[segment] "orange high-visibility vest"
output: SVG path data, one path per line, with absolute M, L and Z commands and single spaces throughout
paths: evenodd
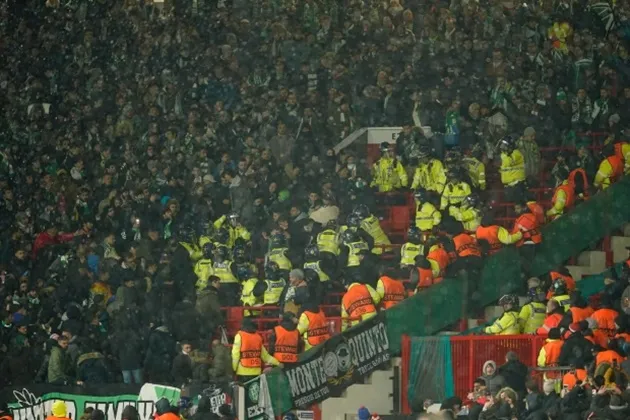
M 591 307 L 582 308 L 576 307 L 570 307 L 570 310 L 572 314 L 572 321 L 573 323 L 577 323 L 587 319 L 588 318 L 592 315 L 594 311 Z
M 477 240 L 485 240 L 489 245 L 488 255 L 492 255 L 496 253 L 501 249 L 503 245 L 499 239 L 498 234 L 500 227 L 496 225 L 486 226 L 488 227 L 479 226 L 476 231 L 476 236 Z
M 591 316 L 597 323 L 597 329 L 605 333 L 610 337 L 614 337 L 616 333 L 615 318 L 619 315 L 618 312 L 612 309 L 602 308 L 594 312 Z
M 352 287 L 345 293 L 342 299 L 342 303 L 347 313 L 350 318 L 359 318 L 363 315 L 376 312 L 376 308 L 374 302 L 370 293 L 365 285 L 360 284 Z
M 403 283 L 399 281 L 392 279 L 387 276 L 383 276 L 379 279 L 383 284 L 384 290 L 384 294 L 383 298 L 380 303 L 382 308 L 387 309 L 393 307 L 405 298 L 405 289 Z
M 582 383 L 585 383 L 587 376 L 586 370 L 582 369 L 575 369 L 575 371 L 570 372 L 564 375 L 562 381 L 563 387 L 566 386 L 570 390 L 576 386 L 578 381 L 582 381 Z
M 240 360 L 241 367 L 252 368 L 262 367 L 262 361 L 261 357 L 262 351 L 262 337 L 257 333 L 251 333 L 243 331 L 239 331 L 238 333 L 241 337 Z
M 516 245 L 519 247 L 525 244 L 538 244 L 542 242 L 542 234 L 539 229 L 539 224 L 534 214 L 530 213 L 524 213 L 516 219 L 512 233 L 521 232 L 522 234 L 522 238 Z
M 280 324 L 274 328 L 276 339 L 274 353 L 273 355 L 276 360 L 283 363 L 296 363 L 298 360 L 298 351 L 299 333 L 297 329 L 293 330 L 288 330 L 282 326 Z
M 458 257 L 465 257 L 472 256 L 481 257 L 481 252 L 475 238 L 470 235 L 466 233 L 463 233 L 453 237 L 453 242 L 455 246 L 455 251 Z
M 439 283 L 442 279 L 440 276 L 439 280 L 434 280 L 433 275 L 431 268 L 424 268 L 416 267 L 418 274 L 418 279 L 417 289 L 427 288 L 434 284 Z
M 306 333 L 308 345 L 317 346 L 330 338 L 330 330 L 325 315 L 320 308 L 319 312 L 303 311 L 309 321 L 309 325 Z

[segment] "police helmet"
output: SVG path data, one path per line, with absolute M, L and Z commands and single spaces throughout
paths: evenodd
M 233 211 L 234 212 L 229 213 L 228 218 L 229 221 L 232 226 L 235 227 L 238 223 L 240 217 L 238 213 Z
M 361 220 L 357 214 L 353 213 L 351 213 L 347 218 L 347 226 L 350 228 L 356 228 L 360 227 L 361 221 Z
M 449 150 L 445 155 L 444 161 L 447 166 L 452 165 L 450 166 L 455 166 L 459 164 L 461 161 L 462 156 L 460 151 L 456 148 Z
M 510 151 L 510 152 L 515 149 L 516 145 L 516 140 L 513 135 L 507 135 L 505 136 L 499 140 L 498 146 L 501 151 Z
M 237 276 L 239 280 L 244 281 L 252 277 L 253 277 L 253 273 L 249 265 L 245 264 L 243 265 L 239 265 L 237 268 Z
M 320 278 L 316 270 L 310 269 L 305 269 L 304 272 L 304 278 L 307 284 L 314 284 L 319 282 Z
M 194 243 L 196 238 L 195 230 L 190 225 L 186 224 L 180 227 L 178 231 L 178 237 L 183 241 L 189 243 Z
M 476 208 L 480 205 L 480 201 L 479 197 L 475 194 L 471 194 L 464 198 L 463 203 L 467 205 L 468 207 L 472 207 Z
M 203 258 L 206 259 L 211 259 L 213 255 L 214 251 L 214 244 L 211 242 L 206 242 L 202 247 Z
M 247 259 L 246 252 L 243 246 L 236 246 L 233 250 L 232 252 L 234 261 L 239 262 L 245 262 Z
M 280 269 L 278 264 L 276 262 L 272 261 L 268 261 L 264 267 L 265 277 L 269 279 L 275 279 L 278 277 Z
M 410 226 L 407 232 L 407 240 L 412 243 L 417 244 L 421 242 L 422 237 L 422 233 L 420 229 L 418 227 L 414 226 Z
M 331 229 L 336 230 L 338 226 L 337 220 L 335 219 L 331 219 L 325 224 L 326 229 Z
M 562 295 L 566 294 L 568 290 L 567 287 L 565 280 L 561 278 L 555 279 L 552 285 L 553 293 L 555 296 Z
M 227 246 L 223 245 L 219 245 L 215 247 L 214 255 L 222 261 L 224 261 L 228 259 L 229 254 L 229 250 Z
M 228 230 L 224 228 L 219 228 L 215 233 L 215 241 L 221 244 L 227 244 L 229 240 L 230 235 Z
M 507 305 L 511 305 L 513 309 L 514 308 L 518 306 L 518 298 L 519 297 L 514 294 L 508 294 L 502 296 L 499 301 L 499 305 L 503 306 Z
M 388 142 L 384 142 L 380 143 L 380 151 L 383 152 L 388 152 L 390 149 L 390 143 Z
M 537 302 L 541 302 L 545 300 L 545 294 L 542 288 L 540 287 L 533 287 L 528 290 L 528 297 L 529 297 L 531 301 Z
M 355 214 L 362 220 L 370 216 L 370 211 L 366 205 L 364 204 L 360 204 L 355 207 L 355 208 L 353 212 Z
M 342 239 L 343 243 L 350 243 L 357 242 L 359 241 L 359 237 L 358 233 L 354 230 L 350 228 L 345 230 L 342 234 Z
M 305 256 L 306 258 L 317 259 L 319 256 L 319 250 L 317 245 L 315 244 L 311 244 L 305 248 Z
M 286 247 L 286 239 L 283 233 L 276 233 L 271 237 L 270 241 L 270 245 L 271 249 L 281 248 Z

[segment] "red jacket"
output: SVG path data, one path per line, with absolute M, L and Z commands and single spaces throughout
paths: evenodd
M 74 233 L 60 233 L 53 237 L 49 235 L 46 230 L 38 235 L 34 242 L 32 253 L 32 259 L 35 260 L 39 251 L 45 247 L 50 245 L 59 244 L 71 241 L 75 237 Z

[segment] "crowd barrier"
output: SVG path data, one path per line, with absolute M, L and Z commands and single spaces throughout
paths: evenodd
M 404 413 L 410 413 L 410 404 L 415 400 L 433 399 L 437 401 L 456 395 L 464 400 L 473 387 L 474 380 L 482 375 L 482 369 L 485 362 L 491 360 L 499 366 L 505 363 L 505 355 L 511 351 L 519 355 L 519 360 L 528 366 L 536 366 L 538 354 L 545 341 L 543 337 L 528 335 L 494 336 L 456 336 L 434 337 L 410 337 L 405 335 L 402 339 L 401 359 L 402 407 Z M 432 382 L 433 386 L 428 386 L 427 381 Z M 435 384 L 443 384 L 441 389 Z

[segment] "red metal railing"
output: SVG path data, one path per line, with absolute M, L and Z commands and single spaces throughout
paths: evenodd
M 496 336 L 450 336 L 451 357 L 455 394 L 463 400 L 472 389 L 474 380 L 482 375 L 483 364 L 489 360 L 494 360 L 498 366 L 504 364 L 506 354 L 510 351 L 517 353 L 521 362 L 530 367 L 536 367 L 538 354 L 544 344 L 545 338 L 529 335 L 516 335 Z M 415 373 L 410 371 L 411 347 L 411 338 L 405 335 L 402 340 L 401 383 L 402 402 L 403 413 L 410 414 L 408 393 L 409 381 Z

